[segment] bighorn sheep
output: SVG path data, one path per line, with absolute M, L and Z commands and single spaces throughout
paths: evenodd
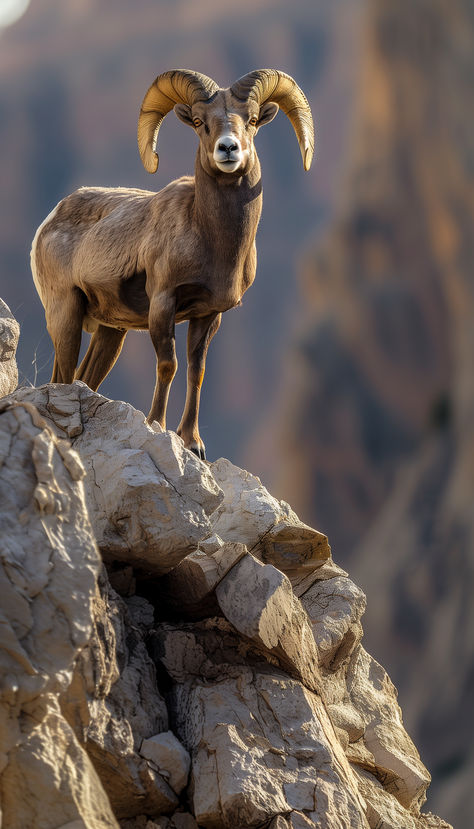
M 166 114 L 173 108 L 178 117 L 194 129 L 199 138 L 194 177 L 184 175 L 157 193 L 129 188 L 83 187 L 62 200 L 39 227 L 32 244 L 31 263 L 35 285 L 45 308 L 47 327 L 56 351 L 51 382 L 68 383 L 80 378 L 95 391 L 118 359 L 127 329 L 149 329 L 157 359 L 155 391 L 148 419 L 164 427 L 170 385 L 177 369 L 174 334 L 175 324 L 189 319 L 187 347 L 188 366 L 186 403 L 178 431 L 187 447 L 205 459 L 204 445 L 199 435 L 198 413 L 208 345 L 220 326 L 221 313 L 239 304 L 241 297 L 254 280 L 256 269 L 255 237 L 262 207 L 261 170 L 253 141 L 259 127 L 273 120 L 280 106 L 291 121 L 298 140 L 305 170 L 311 166 L 314 144 L 313 122 L 307 99 L 292 77 L 280 71 L 265 69 L 252 71 L 224 90 L 208 77 L 189 70 L 168 71 L 158 76 L 145 94 L 138 121 L 138 147 L 146 171 L 155 173 L 159 164 L 156 146 L 159 129 Z M 75 373 L 83 329 L 93 335 L 83 361 Z

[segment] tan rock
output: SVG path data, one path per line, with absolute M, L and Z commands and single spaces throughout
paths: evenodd
M 0 779 L 0 797 L 2 805 L 2 828 L 7 829 L 31 829 L 42 826 L 46 829 L 56 829 L 66 823 L 67 829 L 119 829 L 110 805 L 90 760 L 76 739 L 71 729 L 51 698 L 46 714 L 40 722 L 8 752 L 8 763 Z
M 259 647 L 270 653 L 293 675 L 297 676 L 312 690 L 321 690 L 321 683 L 318 665 L 318 654 L 307 616 L 299 600 L 294 596 L 289 579 L 272 565 L 265 565 L 247 553 L 229 572 L 216 588 L 216 596 L 222 611 L 239 633 L 249 638 Z
M 360 619 L 366 608 L 366 599 L 364 593 L 346 576 L 336 576 L 332 578 L 317 581 L 301 597 L 301 602 L 308 615 L 320 656 L 321 664 L 328 669 L 334 671 L 338 669 L 343 662 L 347 661 L 353 651 L 360 641 L 363 633 Z
M 270 495 L 257 477 L 235 466 L 228 460 L 222 458 L 210 465 L 212 473 L 224 493 L 224 499 L 212 516 L 213 529 L 224 541 L 236 541 L 244 543 L 252 553 L 266 563 L 271 563 L 283 571 L 313 570 L 329 558 L 330 552 L 327 537 L 303 523 L 285 501 L 279 501 Z
M 16 389 L 18 381 L 18 373 L 15 355 L 18 343 L 20 331 L 19 326 L 6 303 L 0 298 L 0 397 L 11 393 Z
M 80 821 L 86 829 L 109 829 L 117 824 L 95 770 L 58 708 L 57 695 L 66 690 L 71 680 L 75 658 L 88 641 L 92 626 L 92 606 L 100 560 L 86 511 L 82 479 L 84 472 L 78 456 L 48 430 L 33 406 L 10 405 L 5 401 L 0 412 L 0 521 L 2 528 L 2 553 L 0 571 L 0 592 L 2 603 L 0 618 L 0 725 L 3 752 L 0 763 L 0 797 L 4 829 L 22 829 L 39 826 L 52 829 L 72 821 Z
M 347 678 L 347 686 L 352 703 L 364 720 L 365 730 L 363 741 L 366 748 L 373 757 L 375 766 L 369 769 L 383 781 L 384 789 L 395 796 L 405 808 L 419 808 L 426 798 L 425 792 L 430 781 L 430 775 L 422 763 L 416 748 L 403 727 L 402 714 L 397 702 L 396 690 L 384 670 L 360 645 L 351 663 Z
M 365 723 L 363 718 L 350 702 L 348 701 L 344 703 L 334 704 L 328 705 L 328 712 L 334 726 L 346 732 L 348 737 L 348 742 L 353 743 L 359 740 L 363 735 L 365 731 Z
M 310 829 L 315 827 L 318 825 L 311 819 L 303 813 L 298 811 L 293 811 L 289 816 L 289 825 L 291 829 Z
M 171 731 L 166 731 L 143 740 L 140 749 L 140 754 L 155 765 L 160 773 L 168 782 L 174 792 L 179 795 L 187 785 L 190 767 L 190 755 Z
M 198 546 L 200 540 L 209 536 L 211 527 L 208 516 L 220 503 L 222 494 L 207 466 L 185 448 L 182 440 L 175 433 L 154 431 L 145 421 L 144 415 L 127 404 L 109 400 L 91 391 L 84 383 L 76 382 L 70 385 L 48 385 L 35 389 L 18 389 L 14 399 L 33 402 L 57 433 L 70 437 L 86 468 L 85 489 L 90 518 L 99 547 L 105 560 L 112 561 L 119 560 L 151 574 L 161 575 L 169 571 Z
M 111 588 L 104 570 L 101 575 L 93 609 L 94 627 L 91 639 L 78 658 L 72 684 L 62 699 L 62 707 L 79 740 L 92 760 L 117 817 L 125 818 L 146 813 L 150 816 L 171 812 L 178 804 L 177 798 L 167 779 L 139 753 L 142 741 L 168 729 L 168 718 L 166 706 L 157 686 L 155 669 L 143 641 L 143 621 L 153 621 L 152 607 L 144 600 L 133 596 L 127 605 Z
M 308 573 L 303 570 L 288 574 L 295 594 L 299 599 L 313 585 L 315 581 L 334 578 L 336 576 L 348 576 L 347 572 L 337 565 L 330 558 L 316 569 L 313 570 Z
M 227 573 L 247 552 L 245 545 L 233 542 L 226 543 L 222 542 L 213 552 L 205 552 L 200 549 L 188 555 L 169 573 L 160 579 L 157 588 L 157 597 L 167 607 L 177 611 L 186 617 L 199 618 L 204 615 L 214 615 L 217 610 L 217 605 L 214 593 L 217 586 Z
M 275 816 L 295 811 L 303 812 L 312 826 L 333 825 L 325 822 L 329 813 L 335 820 L 334 827 L 368 827 L 364 814 L 365 805 L 360 801 L 354 779 L 338 743 L 319 697 L 307 690 L 298 682 L 280 674 L 253 672 L 244 667 L 238 676 L 213 683 L 194 681 L 192 688 L 182 686 L 176 689 L 176 700 L 179 711 L 178 731 L 193 757 L 191 790 L 194 814 L 199 825 L 206 827 L 256 827 Z
M 416 818 L 407 811 L 392 794 L 388 793 L 374 776 L 365 770 L 353 768 L 359 782 L 359 788 L 367 803 L 367 818 L 371 829 L 416 829 L 418 825 Z
M 362 769 L 353 768 L 359 783 L 359 788 L 368 805 L 367 816 L 371 829 L 422 829 L 452 829 L 449 824 L 438 817 L 429 813 L 425 814 L 411 813 L 404 808 L 394 796 L 386 791 L 380 782 L 370 773 Z
M 288 829 L 289 825 L 287 821 L 282 815 L 277 815 L 271 822 L 268 829 Z
M 224 543 L 222 539 L 215 533 L 213 533 L 206 538 L 200 541 L 199 546 L 199 550 L 209 555 L 215 553 Z

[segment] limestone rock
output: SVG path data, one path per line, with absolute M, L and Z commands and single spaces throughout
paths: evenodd
M 144 415 L 127 404 L 109 400 L 90 390 L 84 383 L 76 382 L 70 385 L 51 384 L 35 389 L 20 389 L 15 394 L 15 399 L 33 402 L 57 434 L 70 437 L 86 468 L 85 488 L 90 518 L 99 547 L 106 561 L 119 560 L 153 575 L 162 575 L 170 570 L 198 546 L 199 541 L 210 535 L 211 527 L 208 516 L 222 500 L 222 494 L 207 466 L 185 448 L 180 438 L 173 432 L 156 432 L 145 421 Z
M 143 740 L 140 749 L 140 755 L 153 762 L 157 767 L 161 775 L 166 778 L 174 792 L 179 795 L 187 785 L 190 767 L 190 755 L 177 739 L 172 731 L 166 731 Z
M 393 795 L 387 792 L 379 781 L 370 773 L 362 769 L 354 769 L 359 785 L 359 789 L 367 803 L 367 816 L 371 829 L 414 829 L 451 829 L 450 825 L 438 817 L 429 813 L 408 812 Z
M 265 565 L 247 553 L 229 572 L 216 588 L 216 594 L 219 605 L 225 616 L 239 632 L 273 655 L 291 674 L 299 677 L 311 689 L 320 691 L 321 685 L 318 664 L 318 655 L 313 635 L 306 615 L 298 599 L 294 596 L 289 579 L 272 565 Z
M 0 778 L 0 796 L 2 807 L 2 828 L 7 829 L 24 829 L 36 827 L 72 829 L 118 829 L 118 824 L 92 764 L 52 699 L 48 703 L 47 712 L 41 721 L 18 741 L 8 754 L 8 763 Z M 28 710 L 23 714 L 28 718 L 32 713 Z
M 367 759 L 368 755 L 362 758 L 362 765 L 383 780 L 384 789 L 395 796 L 404 807 L 419 809 L 426 798 L 425 792 L 430 781 L 430 776 L 421 761 L 417 750 L 404 729 L 400 709 L 397 702 L 395 689 L 385 671 L 360 645 L 349 669 L 347 685 L 352 703 L 364 720 L 365 730 L 363 739 L 364 745 L 373 758 L 372 764 Z
M 359 740 L 363 735 L 365 731 L 365 723 L 363 718 L 350 702 L 345 703 L 333 704 L 328 705 L 328 712 L 334 726 L 346 732 L 349 743 L 353 743 Z
M 316 569 L 308 572 L 302 571 L 288 574 L 295 594 L 299 598 L 308 591 L 311 586 L 317 581 L 322 580 L 331 579 L 337 576 L 347 577 L 348 573 L 340 567 L 330 558 Z
M 100 578 L 93 611 L 94 627 L 91 640 L 81 653 L 77 662 L 72 685 L 62 700 L 62 707 L 78 738 L 93 761 L 117 817 L 124 818 L 141 814 L 158 815 L 172 811 L 178 804 L 177 798 L 166 777 L 162 776 L 140 753 L 141 741 L 168 729 L 168 716 L 166 706 L 158 689 L 155 670 L 143 640 L 143 620 L 153 621 L 153 610 L 144 599 L 126 604 L 110 586 L 104 571 Z
M 0 765 L 0 798 L 2 805 L 2 826 L 6 829 L 23 829 L 28 826 L 41 826 L 50 829 L 81 819 L 86 829 L 109 829 L 117 825 L 106 796 L 92 765 L 58 708 L 57 695 L 66 690 L 72 678 L 74 660 L 90 636 L 92 604 L 100 561 L 86 510 L 82 479 L 84 471 L 77 455 L 47 429 L 35 409 L 27 405 L 10 405 L 5 401 L 0 409 L 0 494 L 2 537 L 0 580 L 1 611 L 0 666 L 0 728 L 2 735 L 2 755 Z
M 362 627 L 360 621 L 366 606 L 365 594 L 346 576 L 337 576 L 315 582 L 310 589 L 301 596 L 301 602 L 309 617 L 320 656 L 321 664 L 333 671 L 338 669 L 342 662 L 348 658 L 362 638 Z
M 245 643 L 224 619 L 210 619 L 192 624 L 160 625 L 153 637 L 153 654 L 166 669 L 174 684 L 167 696 L 178 736 L 192 756 L 192 772 L 190 790 L 196 821 L 202 827 L 259 826 L 274 817 L 295 812 L 295 826 L 367 827 L 364 803 L 359 800 L 357 785 L 319 696 L 265 661 L 260 653 Z
M 377 829 L 381 827 L 385 829 L 417 829 L 418 825 L 416 817 L 407 812 L 393 795 L 385 791 L 381 783 L 371 774 L 361 769 L 354 768 L 359 784 L 359 788 L 368 805 L 367 816 L 371 829 Z
M 297 681 L 271 671 L 262 673 L 243 668 L 238 677 L 220 680 L 211 685 L 197 680 L 190 687 L 185 684 L 175 688 L 179 735 L 192 754 L 192 803 L 197 822 L 204 827 L 257 827 L 275 816 L 295 810 L 304 813 L 309 826 L 323 826 L 330 813 L 333 827 L 367 827 L 364 811 L 353 777 L 318 696 L 307 690 Z
M 223 546 L 224 542 L 216 533 L 213 533 L 206 538 L 200 541 L 199 546 L 199 550 L 209 555 L 215 553 L 219 548 Z
M 284 572 L 305 569 L 313 570 L 329 558 L 330 550 L 327 537 L 303 523 L 286 502 L 277 500 L 269 494 L 258 478 L 235 466 L 228 460 L 222 458 L 210 465 L 212 474 L 224 492 L 224 499 L 211 518 L 214 532 L 226 541 L 236 541 L 244 543 L 253 554 L 264 562 L 273 564 Z
M 20 333 L 20 329 L 7 304 L 0 298 L 0 397 L 11 393 L 16 389 L 18 381 L 18 371 L 15 357 Z
M 214 593 L 217 586 L 227 573 L 247 552 L 245 545 L 233 542 L 226 543 L 222 542 L 221 546 L 217 546 L 214 552 L 208 553 L 204 552 L 200 549 L 188 555 L 169 573 L 160 579 L 157 586 L 157 598 L 167 607 L 178 612 L 183 616 L 197 619 L 205 615 L 214 615 L 217 609 L 217 603 Z M 210 544 L 206 549 L 212 549 Z

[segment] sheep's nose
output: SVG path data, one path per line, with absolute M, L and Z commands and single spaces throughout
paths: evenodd
M 238 150 L 239 149 L 238 145 L 234 142 L 225 143 L 221 141 L 218 145 L 218 150 L 226 153 L 229 154 Z

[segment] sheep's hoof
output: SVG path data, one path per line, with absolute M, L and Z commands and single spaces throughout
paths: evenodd
M 203 445 L 202 443 L 200 447 L 197 443 L 193 443 L 188 447 L 196 456 L 202 460 L 206 460 L 206 454 L 204 444 Z

